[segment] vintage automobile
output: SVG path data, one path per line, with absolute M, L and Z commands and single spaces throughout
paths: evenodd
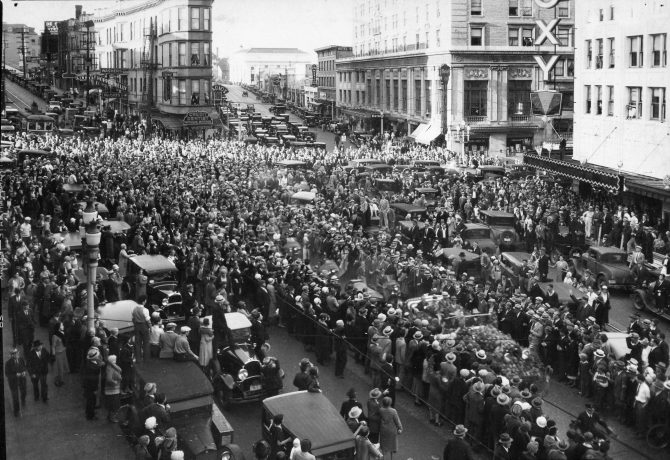
M 549 288 L 549 284 L 553 285 L 554 290 L 558 296 L 558 300 L 560 305 L 566 305 L 570 311 L 574 314 L 576 312 L 577 306 L 571 295 L 572 288 L 568 285 L 558 281 L 553 282 L 539 282 L 538 284 L 545 294 L 547 293 Z M 579 298 L 581 296 L 577 294 L 579 293 L 574 293 L 575 298 Z
M 250 343 L 251 335 L 251 322 L 242 312 L 225 313 L 227 325 L 230 331 L 230 343 L 219 346 L 215 352 L 216 359 L 213 360 L 214 373 L 213 382 L 215 395 L 223 408 L 229 407 L 233 403 L 249 401 L 256 401 L 268 396 L 278 394 L 283 386 L 282 378 L 283 371 L 276 360 L 265 360 L 255 354 L 254 344 Z
M 186 316 L 183 310 L 182 298 L 177 286 L 176 275 L 177 269 L 174 263 L 162 255 L 134 255 L 129 258 L 128 273 L 127 277 L 133 282 L 137 281 L 137 277 L 142 271 L 148 276 L 147 293 L 147 298 L 154 311 L 158 311 L 163 322 L 183 322 Z
M 460 236 L 464 243 L 465 244 L 471 246 L 475 243 L 483 250 L 488 249 L 489 254 L 493 255 L 497 252 L 498 244 L 495 238 L 493 230 L 489 226 L 478 223 L 466 223 L 465 228 L 461 231 Z
M 570 260 L 574 257 L 577 257 L 581 254 L 587 251 L 590 246 L 586 241 L 585 236 L 583 232 L 570 232 L 568 226 L 560 226 L 558 233 L 555 237 L 554 242 L 554 246 L 551 253 L 552 263 L 558 261 L 560 256 L 564 256 L 565 260 Z
M 453 261 L 459 258 L 461 253 L 465 253 L 465 259 L 460 263 L 464 264 L 465 272 L 469 277 L 473 277 L 478 281 L 481 277 L 481 261 L 480 263 L 481 256 L 475 253 L 459 248 L 443 248 L 438 256 L 445 258 L 450 266 L 453 267 Z
M 514 252 L 502 252 L 500 255 L 501 270 L 512 283 L 513 287 L 519 287 L 522 279 L 525 279 L 525 274 L 521 272 L 524 265 L 524 261 L 530 260 L 532 254 L 525 252 L 520 252 L 516 251 Z M 522 290 L 526 290 L 526 286 L 522 286 Z
M 520 244 L 520 238 L 515 229 L 515 216 L 511 213 L 500 211 L 483 210 L 479 213 L 481 222 L 491 228 L 494 240 L 501 251 L 514 251 Z
M 595 277 L 598 286 L 605 284 L 612 288 L 617 288 L 630 289 L 640 285 L 645 281 L 649 281 L 657 279 L 660 272 L 657 268 L 650 264 L 645 263 L 642 269 L 637 275 L 629 268 L 628 255 L 626 252 L 615 247 L 591 247 L 584 253 L 581 256 L 572 258 L 573 270 L 575 275 L 578 279 L 584 276 L 584 273 L 588 268 Z
M 412 169 L 416 170 L 417 171 L 424 171 L 426 168 L 431 167 L 440 167 L 441 165 L 439 161 L 429 160 L 415 160 L 412 165 Z
M 396 179 L 374 179 L 373 182 L 373 186 L 378 197 L 382 192 L 388 192 L 399 193 L 402 189 L 402 182 Z
M 667 310 L 663 311 L 659 311 L 656 307 L 656 301 L 654 297 L 653 289 L 657 281 L 649 282 L 645 281 L 642 285 L 642 287 L 635 290 L 631 295 L 634 307 L 639 311 L 645 310 L 652 314 L 670 319 L 670 314 Z
M 427 213 L 427 209 L 425 207 L 419 206 L 409 203 L 398 202 L 390 203 L 390 207 L 394 209 L 396 216 L 396 221 L 398 222 L 408 220 L 407 217 L 410 216 L 410 219 L 416 219 L 423 220 Z
M 133 300 L 122 300 L 115 302 L 110 302 L 100 305 L 96 310 L 96 318 L 103 322 L 107 329 L 118 328 L 120 335 L 128 334 L 129 335 L 134 333 L 134 325 L 132 321 L 132 312 L 139 304 Z
M 366 282 L 362 279 L 352 279 L 346 284 L 345 289 L 346 292 L 360 292 L 364 293 L 364 297 L 367 293 L 367 298 L 370 302 L 377 303 L 384 303 L 384 296 L 377 291 L 369 287 Z
M 162 393 L 167 395 L 170 406 L 170 425 L 176 429 L 178 436 L 178 443 L 180 450 L 184 451 L 186 459 L 207 460 L 220 460 L 224 445 L 233 441 L 233 430 L 218 406 L 214 404 L 212 384 L 194 362 L 178 362 L 167 359 L 154 359 L 136 363 L 134 367 L 135 371 L 133 393 L 134 411 L 144 395 L 144 388 L 147 383 L 155 383 Z M 141 421 L 136 427 L 127 426 L 126 431 L 133 439 L 143 434 L 144 425 Z
M 431 187 L 415 187 L 415 192 L 421 195 L 425 196 L 426 207 L 427 207 L 429 211 L 436 207 L 438 202 L 439 190 Z
M 315 201 L 316 195 L 315 193 L 307 191 L 300 191 L 293 194 L 290 199 L 290 205 L 300 207 L 313 207 Z
M 339 412 L 323 393 L 312 393 L 305 391 L 297 391 L 268 398 L 263 401 L 262 420 L 262 431 L 264 440 L 270 440 L 270 429 L 273 417 L 278 414 L 284 414 L 283 429 L 288 436 L 311 440 L 313 456 L 318 460 L 342 460 L 354 458 L 354 438 L 351 431 Z M 315 423 L 316 419 L 314 414 L 318 414 L 318 423 Z

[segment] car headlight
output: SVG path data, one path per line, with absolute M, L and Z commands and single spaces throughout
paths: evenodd
M 240 381 L 241 381 L 245 380 L 248 376 L 248 372 L 247 370 L 243 368 L 238 372 L 238 377 Z

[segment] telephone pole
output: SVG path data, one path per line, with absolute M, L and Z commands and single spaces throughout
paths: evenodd
M 25 45 L 25 40 L 26 28 L 22 26 L 21 31 L 21 42 L 22 44 L 20 50 L 22 54 L 23 68 L 23 72 L 24 80 L 27 80 L 26 54 Z

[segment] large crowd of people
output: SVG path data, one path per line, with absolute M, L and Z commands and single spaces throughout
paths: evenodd
M 669 251 L 670 235 L 657 217 L 617 202 L 615 196 L 596 192 L 585 200 L 570 189 L 540 177 L 476 182 L 463 176 L 430 176 L 399 168 L 385 174 L 359 175 L 356 169 L 345 168 L 351 159 L 373 157 L 395 166 L 419 159 L 449 162 L 455 159 L 447 150 L 414 146 L 299 151 L 220 140 L 190 141 L 122 137 L 91 140 L 18 136 L 15 149 L 48 148 L 53 156 L 26 159 L 19 169 L 1 176 L 7 207 L 1 218 L 4 277 L 14 340 L 26 359 L 43 345 L 34 342 L 35 327 L 47 327 L 60 385 L 64 372 L 82 371 L 87 399 L 86 417 L 95 418 L 95 395 L 102 372 L 111 420 L 115 420 L 119 395 L 128 389 L 133 360 L 186 355 L 206 367 L 221 333 L 217 324 L 204 324 L 200 318 L 218 311 L 244 311 L 263 326 L 282 326 L 316 353 L 317 363 L 324 367 L 335 353 L 335 374 L 341 377 L 350 351 L 371 375 L 373 387 L 393 404 L 397 389 L 411 392 L 417 405 L 426 405 L 432 424 L 453 423 L 456 441 L 466 436 L 475 445 L 494 450 L 496 458 L 557 459 L 607 458 L 607 423 L 596 426 L 594 414 L 611 413 L 643 434 L 651 421 L 662 419 L 670 403 L 670 383 L 666 379 L 669 349 L 662 331 L 651 321 L 632 318 L 629 333 L 630 354 L 616 357 L 604 333 L 608 323 L 609 293 L 593 280 L 573 277 L 562 258 L 556 265 L 560 283 L 571 283 L 577 306 L 560 305 L 555 294 L 538 289 L 536 281 L 548 278 L 549 256 L 560 227 L 628 249 L 638 263 Z M 129 298 L 145 302 L 147 275 L 129 276 L 128 261 L 135 254 L 162 254 L 174 262 L 188 320 L 181 342 L 173 324 L 164 328 L 148 314 L 147 331 L 130 340 L 98 323 L 95 336 L 86 332 L 85 291 L 77 281 L 78 254 L 52 235 L 79 231 L 83 216 L 81 202 L 90 200 L 105 205 L 109 220 L 124 220 L 131 229 L 118 235 L 103 227 L 99 261 L 112 274 L 95 285 L 96 303 Z M 481 210 L 507 211 L 515 215 L 515 229 L 528 250 L 526 286 L 516 286 L 501 271 L 498 257 L 459 238 L 464 223 L 478 221 Z M 485 316 L 518 345 L 509 354 L 541 364 L 542 372 L 533 380 L 524 379 L 501 364 L 508 356 L 463 339 L 457 332 L 466 317 Z M 591 400 L 576 429 L 563 436 L 542 409 L 542 394 L 551 373 Z M 409 232 L 401 232 L 392 202 L 426 203 L 417 186 L 438 189 L 437 202 Z M 451 247 L 480 253 L 481 276 L 471 277 L 455 262 L 440 257 L 440 249 Z M 303 206 L 290 199 L 297 190 L 315 192 L 315 201 Z M 662 275 L 655 288 L 660 293 L 657 308 L 667 308 L 667 285 Z M 401 188 L 391 192 L 377 191 L 377 180 L 394 178 Z M 46 380 L 29 371 L 37 395 L 47 398 Z M 304 169 L 279 169 L 277 162 L 290 159 L 308 163 Z M 406 300 L 428 293 L 434 301 L 411 306 Z M 83 190 L 74 194 L 63 192 L 64 184 L 84 184 Z M 20 383 L 11 387 L 18 416 Z M 354 431 L 374 439 L 373 425 Z M 18 351 L 12 375 L 23 373 Z M 467 451 L 467 445 L 450 446 L 457 451 Z M 356 445 L 369 446 L 363 438 Z

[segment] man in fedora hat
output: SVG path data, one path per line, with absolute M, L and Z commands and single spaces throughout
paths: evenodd
M 475 457 L 472 448 L 468 442 L 464 439 L 468 431 L 469 430 L 462 425 L 456 425 L 454 431 L 453 430 L 454 439 L 448 441 L 443 452 L 443 460 L 473 460 Z
M 30 376 L 33 388 L 35 401 L 40 400 L 40 393 L 44 403 L 48 402 L 48 395 L 47 376 L 49 368 L 49 353 L 44 349 L 41 340 L 35 340 L 32 348 L 27 357 L 27 366 Z
M 512 458 L 510 451 L 512 440 L 511 436 L 507 433 L 503 433 L 499 436 L 497 444 L 495 447 L 493 457 L 494 460 L 511 460 Z
M 20 413 L 20 407 L 25 405 L 26 393 L 26 383 L 27 367 L 24 359 L 20 357 L 18 349 L 15 347 L 10 350 L 10 359 L 5 362 L 5 375 L 9 384 L 12 397 L 14 416 L 18 417 Z M 19 405 L 19 399 L 20 399 L 21 406 Z

